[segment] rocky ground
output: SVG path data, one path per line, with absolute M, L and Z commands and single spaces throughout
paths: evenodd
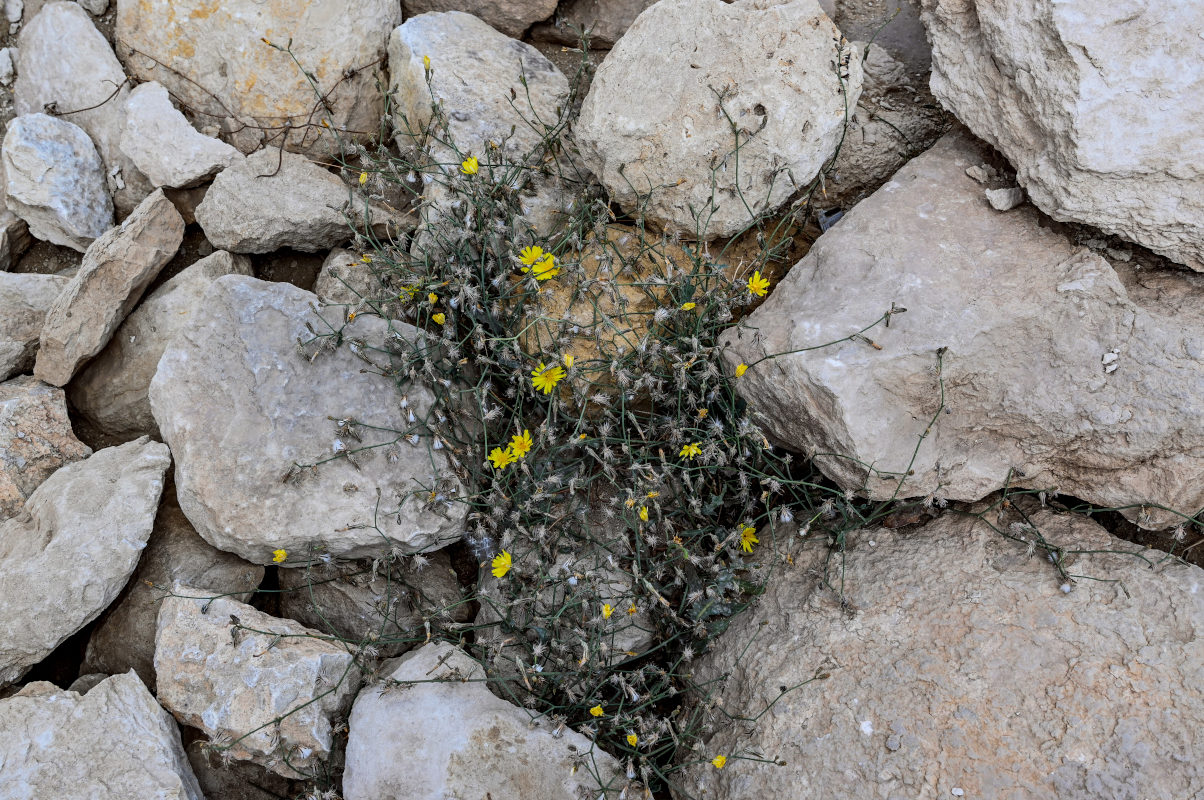
M 0 44 L 0 732 L 0 800 L 519 798 L 1005 797 L 1186 798 L 1204 795 L 1204 547 L 1204 11 L 1194 4 L 908 0 L 505 0 L 225 0 L 5 0 Z M 510 404 L 528 409 L 496 449 L 495 419 Z M 630 375 L 625 366 L 651 350 L 672 372 Z M 530 307 L 487 294 L 501 284 L 531 287 Z M 703 259 L 725 282 L 722 291 L 686 274 Z M 525 364 L 514 387 L 494 385 L 507 359 Z M 580 474 L 605 475 L 582 502 L 573 506 Z M 652 409 L 669 398 L 680 416 L 659 427 Z M 783 459 L 782 474 L 759 473 L 759 452 Z M 696 305 L 718 324 L 685 329 Z

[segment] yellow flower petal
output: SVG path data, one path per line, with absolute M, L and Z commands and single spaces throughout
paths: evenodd
M 609 619 L 613 613 L 613 607 L 608 604 L 604 604 L 602 608 L 602 613 L 604 618 Z
M 503 551 L 493 558 L 491 563 L 492 571 L 492 575 L 497 578 L 501 578 L 505 576 L 511 568 L 512 560 L 511 554 L 507 551 Z
M 590 714 L 595 717 L 600 717 L 605 713 L 601 705 L 596 705 L 588 710 Z
M 368 173 L 362 171 L 359 176 L 359 185 L 363 186 L 367 182 L 368 178 Z
M 424 69 L 428 71 L 431 67 L 431 60 L 428 55 L 424 55 L 423 58 Z
M 697 305 L 693 302 L 685 302 L 681 307 L 681 309 L 686 311 L 693 310 Z
M 287 556 L 287 551 L 283 549 L 278 549 L 273 552 L 273 559 L 272 559 L 274 563 L 280 563 L 286 560 Z
M 575 360 L 573 354 L 566 354 L 563 359 L 566 368 L 571 368 Z
M 716 768 L 721 769 L 725 766 L 727 760 L 725 756 L 721 755 L 717 755 L 711 762 Z
M 735 373 L 736 377 L 742 377 L 748 369 L 748 365 L 741 363 L 735 368 Z
M 444 324 L 446 320 L 445 314 L 441 313 L 435 313 L 431 318 L 434 322 L 440 325 Z
M 433 305 L 437 303 L 439 299 L 437 294 L 431 292 L 428 296 L 428 301 Z
M 542 248 L 538 246 L 529 246 L 523 248 L 520 252 L 519 261 L 527 266 L 530 266 L 542 258 L 543 254 Z
M 479 169 L 479 161 L 474 157 L 470 156 L 461 163 L 461 172 L 468 175 L 476 175 Z
M 639 513 L 639 518 L 646 523 L 649 519 L 649 514 L 647 506 L 641 506 Z
M 638 736 L 635 734 L 629 734 L 626 736 L 626 740 L 630 747 L 635 747 L 638 743 Z
M 690 443 L 683 446 L 678 455 L 683 458 L 692 459 L 701 453 L 701 449 L 699 443 Z

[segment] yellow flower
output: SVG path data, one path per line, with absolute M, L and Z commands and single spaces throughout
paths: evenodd
M 614 610 L 612 606 L 608 604 L 604 604 L 602 608 L 602 613 L 604 618 L 609 619 L 612 615 Z
M 278 549 L 273 552 L 273 559 L 272 559 L 274 563 L 280 563 L 286 560 L 287 556 L 286 550 L 282 549 Z
M 725 765 L 727 760 L 724 755 L 718 755 L 710 762 L 718 769 L 722 769 Z
M 495 469 L 503 469 L 509 464 L 513 462 L 514 458 L 512 452 L 508 449 L 498 447 L 493 449 L 489 455 L 489 459 Z
M 636 614 L 638 610 L 636 605 L 632 603 L 627 610 L 627 612 L 630 616 Z
M 402 286 L 399 296 L 399 299 L 408 301 L 413 299 L 417 292 L 417 288 L 413 286 Z
M 633 508 L 636 502 L 634 498 L 628 498 L 625 502 L 625 506 L 628 508 Z
M 462 174 L 470 175 L 478 174 L 479 166 L 479 161 L 474 157 L 470 156 L 462 162 L 461 167 Z
M 437 294 L 431 292 L 428 296 L 428 301 L 433 305 L 437 303 L 439 299 Z
M 521 249 L 519 258 L 520 262 L 526 266 L 530 266 L 543 257 L 543 249 L 539 246 L 529 246 Z
M 546 394 L 550 394 L 552 390 L 556 385 L 565 375 L 565 370 L 560 366 L 548 367 L 541 361 L 538 368 L 532 372 L 532 382 L 534 387 L 538 390 L 542 391 Z
M 632 733 L 626 736 L 627 743 L 632 747 L 636 746 L 638 742 L 638 736 Z
M 693 310 L 697 305 L 693 302 L 685 302 L 681 307 L 681 309 L 686 311 Z
M 748 369 L 747 364 L 741 363 L 735 368 L 735 373 L 736 377 L 742 377 Z
M 371 255 L 366 254 L 362 255 L 361 260 L 365 263 L 370 263 L 372 259 L 371 260 Z
M 757 296 L 761 297 L 765 296 L 770 285 L 770 282 L 762 276 L 759 270 L 754 272 L 747 282 L 747 287 L 749 292 Z
M 649 498 L 655 498 L 659 496 L 659 492 L 655 491 L 651 491 L 647 493 L 646 497 Z
M 522 272 L 532 272 L 537 281 L 544 281 L 556 276 L 559 274 L 560 270 L 555 264 L 555 257 L 551 253 L 543 255 L 541 259 L 528 268 L 524 268 Z
M 505 576 L 511 568 L 512 560 L 511 554 L 507 551 L 503 550 L 501 553 L 493 558 L 491 563 L 492 569 L 492 575 L 497 578 L 501 578 Z
M 600 717 L 605 713 L 601 705 L 596 705 L 588 710 L 590 714 L 595 717 Z
M 362 171 L 359 176 L 359 185 L 363 186 L 367 182 L 368 178 L 368 173 Z
M 431 60 L 428 55 L 424 55 L 423 58 L 424 70 L 430 70 L 431 66 Z
M 684 445 L 679 453 L 679 456 L 685 458 L 692 459 L 701 453 L 701 449 L 698 443 L 689 443 L 691 444 Z
M 434 322 L 440 325 L 445 324 L 446 319 L 445 314 L 441 313 L 436 313 L 431 317 Z
M 709 411 L 707 408 L 700 408 L 698 411 L 698 419 L 704 419 L 708 417 Z
M 527 429 L 523 430 L 522 434 L 514 435 L 509 446 L 513 459 L 516 460 L 523 457 L 532 449 L 533 443 L 531 435 Z
M 741 547 L 744 552 L 752 553 L 754 544 L 759 544 L 759 540 L 755 535 L 755 528 L 751 526 L 746 526 L 741 533 L 740 541 Z
M 349 311 L 347 317 L 348 322 L 353 322 L 357 315 L 357 312 L 353 311 Z
M 574 356 L 571 354 L 566 354 L 563 359 L 566 368 L 572 368 L 574 361 Z
M 649 514 L 647 506 L 641 506 L 639 513 L 639 518 L 646 523 L 649 519 Z

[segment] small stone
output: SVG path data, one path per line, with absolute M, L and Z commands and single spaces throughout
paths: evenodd
M 425 13 L 454 11 L 468 13 L 480 19 L 486 24 L 509 37 L 520 38 L 532 24 L 550 18 L 557 10 L 557 0 L 402 0 L 406 20 Z
M 163 601 L 159 612 L 154 657 L 159 701 L 182 723 L 201 729 L 213 740 L 237 740 L 227 752 L 235 759 L 252 761 L 286 778 L 304 778 L 328 758 L 334 745 L 334 721 L 346 714 L 360 682 L 360 673 L 347 649 L 292 621 L 271 617 L 248 605 L 182 584 L 175 584 L 172 595 Z
M 160 359 L 176 332 L 183 329 L 197 309 L 197 304 L 213 280 L 228 274 L 251 275 L 250 260 L 221 250 L 198 261 L 157 288 L 124 320 L 107 345 L 72 381 L 68 388 L 72 406 L 101 430 L 112 436 L 132 438 L 142 435 L 159 436 L 159 430 L 152 413 L 148 392 Z
M 33 491 L 22 514 L 0 524 L 0 603 L 0 685 L 16 680 L 66 639 L 97 617 L 117 596 L 127 582 L 150 535 L 170 456 L 165 445 L 144 439 L 98 451 L 84 461 L 63 466 Z
M 24 11 L 24 0 L 5 0 L 4 5 L 4 9 L 5 17 L 9 23 L 20 23 L 22 19 Z
M 994 179 L 994 170 L 985 164 L 968 166 L 965 171 L 966 175 L 979 183 L 987 183 Z
M 21 376 L 0 384 L 0 521 L 18 516 L 24 508 L 27 498 L 48 478 L 62 466 L 88 457 L 92 451 L 74 436 L 69 418 L 63 390 L 45 384 L 31 376 Z
M 33 367 L 40 334 L 47 311 L 70 280 L 64 276 L 29 273 L 13 273 L 0 271 L 0 381 L 6 380 L 12 375 L 29 371 Z
M 991 206 L 997 210 L 1004 212 L 1009 211 L 1023 204 L 1025 200 L 1025 195 L 1023 189 L 1013 187 L 1001 189 L 987 189 L 985 194 Z
M 7 208 L 29 224 L 29 231 L 34 237 L 82 252 L 113 225 L 113 206 L 106 187 L 103 162 L 85 131 L 68 121 L 38 113 L 18 117 L 9 123 L 0 153 L 3 161 Z
M 338 178 L 301 155 L 270 149 L 260 151 L 219 173 L 194 214 L 207 238 L 215 247 L 237 253 L 267 253 L 286 247 L 307 252 L 325 250 L 350 239 L 354 233 L 348 222 L 348 215 L 357 226 L 366 222 L 362 203 L 348 203 L 348 189 Z M 373 203 L 369 220 L 378 235 L 389 238 L 414 227 L 414 215 L 403 216 Z
M 84 693 L 61 689 L 47 682 L 30 683 L 14 696 L 0 700 L 0 728 L 6 735 L 0 738 L 0 764 L 4 765 L 5 797 L 13 800 L 127 800 L 138 798 L 161 800 L 206 800 L 184 754 L 178 727 L 134 673 L 106 677 Z
M 15 78 L 14 54 L 17 52 L 15 48 L 7 47 L 0 50 L 0 85 L 6 86 L 10 86 Z
M 951 788 L 951 795 L 957 797 L 962 797 L 965 793 L 964 789 L 957 787 Z
M 109 4 L 109 0 L 76 0 L 79 4 L 94 16 L 101 16 L 107 11 Z
M 208 180 L 219 172 L 243 159 L 241 153 L 229 144 L 199 133 L 172 104 L 167 90 L 156 82 L 141 84 L 129 94 L 125 101 L 126 125 L 120 140 L 121 149 L 149 179 L 154 186 L 189 187 Z
M 482 666 L 459 649 L 447 643 L 430 643 L 387 664 L 381 674 L 405 687 L 399 691 L 388 691 L 380 684 L 362 690 L 351 713 L 343 786 L 345 800 L 379 800 L 393 796 L 414 800 L 444 800 L 451 797 L 484 798 L 491 793 L 495 800 L 518 800 L 522 798 L 596 798 L 622 774 L 620 764 L 575 730 L 566 729 L 554 737 L 550 721 L 533 719 L 527 711 L 489 692 Z
M 33 373 L 52 385 L 63 386 L 73 377 L 83 363 L 101 351 L 117 328 L 135 306 L 145 290 L 176 252 L 181 244 L 185 227 L 182 218 L 161 190 L 156 190 L 119 226 L 112 228 L 88 247 L 79 271 L 59 296 L 46 315 Z

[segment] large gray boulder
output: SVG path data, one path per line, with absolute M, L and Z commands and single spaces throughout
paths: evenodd
M 111 229 L 88 247 L 79 270 L 48 311 L 42 329 L 34 370 L 36 376 L 52 385 L 65 386 L 84 363 L 103 349 L 116 329 L 133 309 L 145 290 L 178 250 L 183 238 L 184 221 L 160 188 L 149 196 L 118 226 Z
M 63 390 L 48 385 L 31 376 L 20 376 L 0 384 L 0 521 L 17 516 L 25 506 L 25 501 L 36 488 L 65 464 L 87 458 L 93 451 L 74 436 Z
M 531 798 L 617 797 L 622 775 L 618 762 L 573 729 L 555 735 L 546 720 L 534 720 L 527 711 L 494 695 L 486 688 L 484 669 L 460 649 L 445 643 L 430 643 L 387 664 L 383 681 L 362 690 L 351 713 L 343 786 L 345 800 L 383 800 L 403 797 L 407 800 L 441 800 L 452 797 L 476 798 L 491 795 L 494 800 L 524 800 Z
M 1178 523 L 1176 515 L 1139 507 L 1144 503 L 1164 505 L 1190 515 L 1204 506 L 1204 362 L 1204 330 L 1197 315 L 1179 313 L 1172 301 L 1133 297 L 1106 260 L 1051 229 L 1030 205 L 1002 213 L 991 208 L 980 185 L 965 173 L 988 158 L 985 149 L 963 134 L 951 134 L 904 168 L 821 237 L 746 323 L 763 337 L 761 345 L 745 330 L 725 333 L 728 363 L 752 365 L 737 385 L 773 438 L 814 456 L 820 468 L 843 487 L 875 498 L 936 496 L 973 502 L 1004 485 L 1054 490 L 1105 506 L 1127 507 L 1126 514 L 1147 527 Z M 1190 281 L 1178 281 L 1168 292 L 1197 307 L 1202 294 Z M 893 308 L 907 309 L 855 337 Z
M 15 695 L 0 701 L 0 728 L 6 735 L 0 738 L 0 762 L 5 770 L 3 796 L 8 800 L 129 800 L 205 800 L 183 750 L 179 728 L 134 673 L 110 676 L 83 694 L 62 690 L 48 682 L 32 682 Z
M 794 555 L 794 567 L 776 574 L 756 606 L 740 616 L 693 669 L 695 683 L 715 689 L 711 705 L 701 710 L 712 729 L 683 775 L 678 798 L 842 797 L 851 786 L 863 797 L 1058 798 L 1062 800 L 1197 796 L 1204 792 L 1204 764 L 1196 757 L 1204 743 L 1204 696 L 1197 689 L 1204 677 L 1204 572 L 1156 550 L 1143 550 L 1113 537 L 1089 519 L 1035 509 L 1028 507 L 1031 528 L 1014 512 L 1000 521 L 950 513 L 918 530 L 867 529 L 849 534 L 846 551 L 834 560 L 822 540 L 810 542 Z M 1060 575 L 1035 540 L 1039 537 L 1057 549 L 1070 576 Z M 722 770 L 708 763 L 717 754 L 728 758 Z
M 411 411 L 419 421 L 428 415 L 434 396 L 418 383 L 407 388 L 410 408 L 403 411 L 395 381 L 368 364 L 389 365 L 389 322 L 362 313 L 344 326 L 341 307 L 316 310 L 317 296 L 288 284 L 269 283 L 242 276 L 225 276 L 213 282 L 200 302 L 206 314 L 192 316 L 164 353 L 150 387 L 150 401 L 155 418 L 177 461 L 176 482 L 180 506 L 201 535 L 212 544 L 258 564 L 272 564 L 275 551 L 285 550 L 297 565 L 323 552 L 347 559 L 381 555 L 396 547 L 405 552 L 430 551 L 461 538 L 465 507 L 458 501 L 445 450 L 432 450 L 426 438 L 411 446 L 403 436 L 417 425 L 406 421 Z M 327 353 L 308 325 L 320 333 L 341 329 L 345 344 Z M 425 347 L 423 335 L 408 324 L 390 324 L 409 346 Z
M 62 642 L 98 616 L 115 599 L 128 580 L 149 537 L 170 458 L 166 445 L 144 439 L 98 451 L 86 460 L 60 468 L 30 495 L 23 513 L 0 524 L 0 569 L 5 578 L 0 583 L 0 684 L 15 681 Z
M 321 154 L 337 147 L 329 128 L 339 131 L 343 140 L 364 138 L 378 130 L 385 99 L 376 82 L 384 79 L 374 66 L 383 58 L 388 33 L 401 22 L 402 10 L 398 0 L 294 0 L 284 3 L 265 3 L 260 0 L 224 0 L 216 5 L 208 0 L 117 0 L 116 51 L 136 78 L 161 83 L 193 113 L 200 124 L 220 126 L 234 145 L 248 154 L 266 141 L 278 147 L 283 141 L 289 149 Z
M 521 38 L 524 32 L 534 23 L 549 19 L 557 10 L 557 0 L 403 0 L 402 4 L 407 19 L 426 13 L 451 11 L 464 12 L 477 17 L 493 28 L 510 37 Z
M 160 359 L 174 335 L 187 324 L 193 314 L 206 312 L 196 306 L 212 281 L 226 274 L 252 275 L 249 258 L 218 251 L 198 261 L 158 287 L 129 315 L 113 335 L 107 346 L 69 384 L 69 394 L 73 407 L 101 430 L 112 436 L 134 438 L 141 435 L 159 436 L 159 431 L 151 410 L 148 391 Z
M 545 24 L 536 26 L 532 31 L 532 36 L 537 39 L 573 46 L 579 43 L 579 31 L 589 30 L 591 48 L 612 48 L 642 11 L 654 4 L 657 0 L 566 0 L 561 4 L 555 19 Z
M 64 276 L 29 273 L 13 273 L 0 271 L 0 381 L 6 380 L 12 375 L 29 371 L 33 367 L 41 330 L 47 311 L 70 280 Z
M 8 124 L 0 153 L 3 164 L 7 208 L 26 222 L 33 237 L 83 252 L 94 240 L 112 227 L 114 210 L 105 182 L 104 164 L 84 129 L 68 121 L 39 113 L 32 113 L 15 118 Z
M 598 69 L 574 129 L 586 164 L 625 210 L 639 206 L 650 221 L 669 230 L 700 238 L 731 236 L 749 225 L 754 215 L 773 211 L 812 180 L 835 152 L 862 87 L 860 51 L 842 44 L 840 33 L 814 0 L 724 3 L 720 0 L 661 0 L 640 15 Z
M 1003 2 L 922 0 L 922 18 L 933 46 L 931 87 L 936 97 L 976 134 L 997 148 L 1016 168 L 1019 181 L 1037 206 L 1057 220 L 1087 223 L 1140 244 L 1196 270 L 1204 271 L 1204 72 L 1204 5 L 1168 0 L 1098 4 L 1089 0 L 1007 0 Z
M 154 187 L 119 147 L 125 124 L 125 101 L 130 91 L 125 73 L 108 42 L 78 3 L 57 1 L 45 4 L 22 28 L 19 39 L 18 75 L 13 90 L 15 112 L 20 115 L 45 112 L 48 106 L 88 133 L 103 159 L 108 188 L 120 215 L 128 214 Z
M 262 582 L 265 570 L 262 566 L 250 564 L 234 555 L 216 549 L 201 539 L 180 509 L 172 490 L 164 494 L 155 518 L 151 536 L 125 589 L 96 625 L 89 639 L 81 672 L 116 674 L 133 669 L 148 686 L 155 686 L 154 655 L 158 613 L 164 597 L 177 581 L 201 590 L 229 595 L 238 601 L 247 601 Z
M 346 714 L 361 680 L 349 650 L 292 621 L 275 618 L 233 599 L 176 583 L 171 597 L 164 600 L 159 611 L 154 657 L 158 699 L 181 722 L 204 731 L 212 741 L 230 742 L 228 755 L 237 760 L 249 760 L 285 777 L 304 778 L 332 753 L 336 720 Z

